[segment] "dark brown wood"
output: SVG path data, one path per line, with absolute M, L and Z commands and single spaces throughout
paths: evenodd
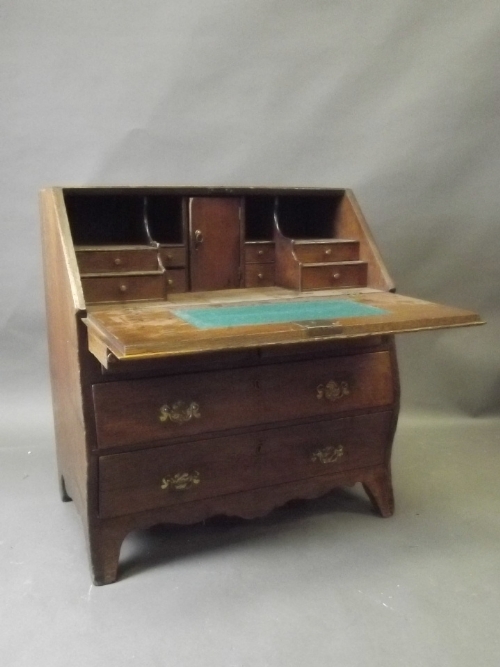
M 116 247 L 107 249 L 104 248 L 83 250 L 84 249 L 77 249 L 76 254 L 79 268 L 81 275 L 102 273 L 158 271 L 159 267 L 158 254 L 156 248 L 142 249 L 124 249 Z
M 392 412 L 380 412 L 373 414 L 350 418 L 304 424 L 298 426 L 264 430 L 253 433 L 156 448 L 130 453 L 101 456 L 99 469 L 100 487 L 99 514 L 106 518 L 228 494 L 360 467 L 376 466 L 382 464 L 391 424 Z
M 314 263 L 354 261 L 359 259 L 359 241 L 332 239 L 333 240 L 295 241 L 293 244 L 293 250 L 295 255 L 300 263 Z
M 41 195 L 45 283 L 60 496 L 65 501 L 72 499 L 82 519 L 94 582 L 99 585 L 116 581 L 121 543 L 129 531 L 162 523 L 194 523 L 219 514 L 254 519 L 296 498 L 315 498 L 339 486 L 362 483 L 377 513 L 390 517 L 394 508 L 390 469 L 391 450 L 399 409 L 399 380 L 393 332 L 479 324 L 476 314 L 387 293 L 392 284 L 364 220 L 350 191 L 333 190 L 242 188 L 96 188 L 46 189 Z M 333 295 L 382 309 L 382 315 L 343 318 L 341 322 L 303 322 L 198 330 L 174 314 L 178 306 L 242 304 L 328 298 Z M 336 265 L 344 271 L 358 271 L 354 289 L 329 289 L 315 277 L 310 290 L 301 292 L 303 272 Z M 295 239 L 283 236 L 277 222 L 281 210 Z M 74 238 L 97 245 L 74 248 Z M 203 241 L 195 243 L 194 231 L 202 231 Z M 185 235 L 190 202 L 190 235 Z M 361 287 L 360 274 L 367 278 L 368 288 Z M 246 204 L 249 215 L 242 233 Z
M 245 242 L 245 260 L 246 264 L 258 264 L 274 262 L 275 258 L 275 251 L 274 242 L 268 241 Z
M 239 287 L 242 281 L 240 252 L 242 228 L 242 200 L 238 198 L 224 198 L 194 197 L 190 200 L 189 211 L 191 289 L 195 291 L 204 290 L 221 290 Z
M 257 287 L 269 287 L 275 285 L 275 267 L 274 263 L 265 263 L 261 264 L 247 264 L 245 271 L 245 286 L 250 288 Z
M 166 378 L 115 382 L 94 385 L 94 396 L 98 442 L 101 448 L 139 445 L 145 442 L 158 441 L 262 424 L 283 422 L 314 417 L 326 417 L 340 412 L 392 405 L 393 397 L 390 356 L 386 351 L 346 358 L 327 358 L 285 364 L 170 376 Z
M 188 291 L 188 279 L 186 270 L 182 268 L 178 268 L 176 269 L 167 269 L 165 272 L 166 289 L 165 287 L 166 294 L 181 293 Z
M 162 246 L 159 251 L 162 263 L 165 268 L 174 267 L 184 267 L 187 263 L 187 254 L 185 246 Z
M 140 301 L 145 300 L 155 300 L 162 299 L 165 293 L 165 279 L 162 271 L 149 275 L 135 275 L 131 274 L 98 276 L 91 277 L 87 276 L 82 278 L 82 286 L 87 303 Z
M 301 290 L 332 289 L 351 287 L 365 287 L 367 284 L 367 266 L 366 262 L 359 261 L 345 262 L 314 264 L 301 264 Z

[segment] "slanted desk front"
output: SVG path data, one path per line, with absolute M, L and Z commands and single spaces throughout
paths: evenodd
M 46 295 L 59 480 L 63 500 L 74 500 L 84 525 L 95 584 L 115 582 L 121 544 L 128 531 L 161 523 L 193 523 L 221 513 L 253 519 L 294 498 L 314 498 L 336 487 L 361 482 L 378 513 L 390 517 L 394 509 L 390 467 L 391 448 L 399 409 L 399 383 L 394 338 L 396 333 L 482 323 L 474 313 L 394 294 L 394 287 L 352 192 L 345 190 L 222 188 L 52 188 L 41 192 Z

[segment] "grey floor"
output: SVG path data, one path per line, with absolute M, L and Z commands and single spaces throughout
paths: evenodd
M 19 424 L 17 430 L 0 450 L 0 583 L 0 664 L 5 667 L 156 666 L 176 667 L 316 665 L 426 667 L 499 666 L 500 558 L 499 421 L 402 415 L 395 445 L 394 466 L 397 512 L 391 520 L 374 517 L 360 488 L 340 491 L 322 499 L 278 510 L 264 519 L 251 522 L 223 521 L 188 528 L 158 529 L 129 535 L 121 549 L 122 576 L 118 584 L 97 588 L 90 585 L 82 533 L 73 505 L 61 503 L 57 496 L 50 422 Z

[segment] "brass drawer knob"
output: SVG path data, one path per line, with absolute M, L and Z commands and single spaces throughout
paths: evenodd
M 328 256 L 331 255 L 332 251 L 330 248 L 326 248 L 328 249 L 325 249 L 324 254 Z
M 311 462 L 319 462 L 323 464 L 328 464 L 337 462 L 344 454 L 344 450 L 342 445 L 337 446 L 328 446 L 315 452 L 311 456 Z
M 177 473 L 170 477 L 163 477 L 161 483 L 161 489 L 168 491 L 183 491 L 191 489 L 194 486 L 200 484 L 201 480 L 200 474 L 197 470 L 192 473 Z
M 172 260 L 173 258 L 173 254 L 171 253 L 167 253 L 166 256 L 167 260 Z
M 114 263 L 116 266 L 120 266 L 122 264 L 122 260 L 118 257 L 114 259 Z
M 341 274 L 338 272 L 336 272 L 332 274 L 332 278 L 335 280 L 339 279 Z
M 120 292 L 125 293 L 127 290 L 128 289 L 126 284 L 121 284 L 119 287 Z
M 264 254 L 264 250 L 263 249 L 259 249 L 257 253 L 260 257 L 261 256 Z
M 320 400 L 324 399 L 333 402 L 349 395 L 350 391 L 349 385 L 347 381 L 342 381 L 338 382 L 334 380 L 330 380 L 325 384 L 318 385 L 316 389 L 317 393 L 317 399 Z
M 172 286 L 174 284 L 174 280 L 171 278 L 170 278 L 167 280 L 167 284 L 170 286 Z
M 160 409 L 159 421 L 166 422 L 170 421 L 176 424 L 181 425 L 188 422 L 193 419 L 197 419 L 201 417 L 199 410 L 199 404 L 195 402 L 187 403 L 183 401 L 177 401 L 171 405 L 165 404 Z
M 260 271 L 257 275 L 258 280 L 262 280 L 264 278 L 264 274 L 261 272 Z

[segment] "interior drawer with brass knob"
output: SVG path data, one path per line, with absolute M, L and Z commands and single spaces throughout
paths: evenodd
M 275 267 L 274 263 L 260 264 L 247 264 L 245 270 L 245 287 L 267 287 L 275 285 Z
M 293 241 L 293 251 L 299 262 L 308 263 L 334 262 L 345 261 L 353 261 L 359 259 L 359 241 L 338 239 L 330 241 L 324 241 L 319 239 L 313 242 L 309 241 L 297 240 Z
M 368 266 L 366 262 L 362 261 L 354 261 L 350 262 L 338 262 L 310 264 L 305 264 L 301 265 L 301 289 L 329 289 L 355 287 L 365 287 L 367 284 L 367 276 Z
M 163 272 L 156 271 L 148 273 L 134 274 L 87 276 L 81 278 L 83 292 L 87 303 L 151 300 L 163 299 L 165 289 Z
M 224 437 L 127 453 L 106 455 L 99 458 L 99 515 L 106 518 L 228 494 L 363 467 L 376 466 L 383 462 L 392 424 L 392 411 L 260 431 L 255 433 Z
M 107 248 L 102 247 L 89 249 L 77 248 L 76 255 L 79 268 L 81 274 L 129 272 L 140 271 L 153 271 L 158 270 L 159 266 L 157 252 L 155 248 L 119 248 L 121 247 Z
M 245 260 L 246 264 L 275 262 L 275 246 L 272 241 L 256 242 L 249 242 L 245 243 Z
M 182 293 L 187 291 L 187 279 L 186 270 L 182 268 L 177 268 L 175 269 L 168 269 L 165 271 L 166 291 L 167 294 L 172 293 Z
M 183 245 L 179 246 L 162 246 L 160 249 L 160 254 L 162 262 L 165 268 L 172 267 L 182 267 L 186 266 L 186 247 Z
M 392 405 L 394 398 L 394 389 L 392 385 L 390 355 L 386 351 L 338 358 L 325 358 L 282 365 L 268 365 L 224 371 L 216 371 L 149 379 L 97 384 L 93 388 L 98 444 L 101 448 L 139 444 L 232 429 L 253 427 L 262 424 L 328 416 L 346 411 Z

